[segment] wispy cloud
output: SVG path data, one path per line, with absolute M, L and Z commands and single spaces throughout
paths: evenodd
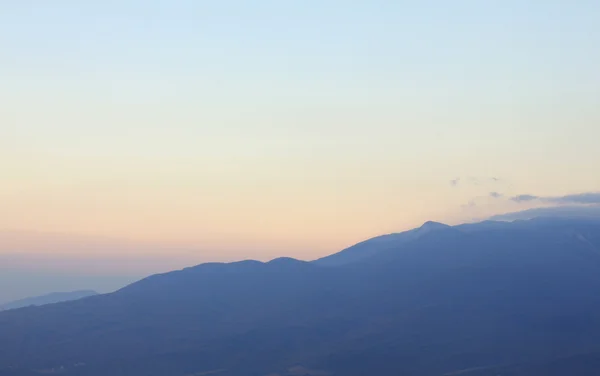
M 487 205 L 493 200 L 503 198 L 504 194 L 496 191 L 492 191 L 485 195 L 477 196 L 468 201 L 468 203 L 461 205 L 461 209 L 472 209 L 478 207 L 482 204 Z
M 600 192 L 584 192 L 586 193 L 573 194 L 561 196 L 540 196 L 528 194 L 523 194 L 511 197 L 510 200 L 516 202 L 521 203 L 526 202 L 537 201 L 545 203 L 558 204 L 600 204 Z
M 565 203 L 589 204 L 596 204 L 600 203 L 600 192 L 587 192 L 589 193 L 584 193 L 564 196 L 551 199 L 552 202 Z
M 474 208 L 478 205 L 477 204 L 474 198 L 473 200 L 471 200 L 466 204 L 461 205 L 462 208 L 465 209 Z
M 472 185 L 476 185 L 476 186 L 488 184 L 493 184 L 502 182 L 502 179 L 497 177 L 476 177 L 470 176 L 472 177 L 458 177 L 449 181 L 450 185 L 454 187 L 458 186 L 459 184 Z
M 540 199 L 540 197 L 538 196 L 527 194 L 522 194 L 520 195 L 514 196 L 509 199 L 516 202 L 527 202 Z
M 493 184 L 498 183 L 502 181 L 502 179 L 495 177 L 468 177 L 467 179 L 471 184 L 476 185 Z
M 567 217 L 591 217 L 600 219 L 600 192 L 587 192 L 558 196 L 543 196 L 530 194 L 508 195 L 501 192 L 491 191 L 485 196 L 479 196 L 470 200 L 468 204 L 461 205 L 462 209 L 470 212 L 473 210 L 480 210 L 484 211 L 489 210 L 499 211 L 517 207 L 522 205 L 531 209 L 516 211 L 490 217 L 489 219 L 496 220 L 506 220 L 527 219 L 542 216 Z
M 530 219 L 537 217 L 550 217 L 573 218 L 581 218 L 600 219 L 600 205 L 596 205 L 586 206 L 578 205 L 576 206 L 558 206 L 539 208 L 530 209 L 522 211 L 507 213 L 493 216 L 488 219 L 492 220 L 507 221 Z

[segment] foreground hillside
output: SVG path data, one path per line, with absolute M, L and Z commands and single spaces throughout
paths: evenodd
M 375 375 L 595 375 L 600 363 L 600 221 L 539 219 L 512 223 L 490 222 L 452 227 L 431 223 L 409 232 L 371 239 L 327 258 L 310 263 L 284 258 L 265 263 L 250 261 L 227 264 L 205 264 L 175 272 L 152 276 L 111 294 L 40 307 L 30 307 L 0 313 L 0 375 L 32 375 L 48 373 L 82 376 L 111 375 L 218 375 L 222 376 Z

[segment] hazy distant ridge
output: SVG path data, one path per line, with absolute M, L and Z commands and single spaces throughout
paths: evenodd
M 78 290 L 80 291 L 64 292 L 60 292 L 52 293 L 40 296 L 27 298 L 18 300 L 1 305 L 0 306 L 0 310 L 5 310 L 21 308 L 31 306 L 39 306 L 56 303 L 75 300 L 99 294 L 95 291 L 91 290 Z

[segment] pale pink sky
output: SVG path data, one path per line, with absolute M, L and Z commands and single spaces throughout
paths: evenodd
M 528 207 L 507 198 L 519 194 L 554 196 L 600 190 L 600 59 L 597 2 L 551 2 L 534 7 L 516 0 L 496 4 L 469 2 L 352 2 L 196 2 L 130 1 L 53 3 L 8 1 L 0 5 L 0 226 L 0 254 L 17 263 L 29 260 L 32 267 L 117 271 L 142 269 L 147 272 L 206 261 L 248 258 L 266 259 L 283 255 L 309 259 L 329 254 L 368 237 L 413 228 L 428 220 L 457 223 Z M 490 198 L 489 192 L 503 193 L 502 199 Z M 461 177 L 460 183 L 452 187 L 449 181 Z

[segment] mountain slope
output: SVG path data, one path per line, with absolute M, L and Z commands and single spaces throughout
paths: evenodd
M 384 235 L 369 239 L 347 248 L 337 253 L 315 260 L 314 263 L 321 266 L 339 266 L 361 261 L 383 252 L 396 249 L 418 239 L 428 233 L 435 231 L 449 230 L 450 226 L 436 222 L 428 221 L 419 228 L 404 232 Z
M 600 223 L 589 221 L 557 220 L 534 220 L 506 224 L 488 223 L 451 227 L 434 225 L 435 231 L 427 230 L 396 249 L 384 246 L 362 260 L 336 266 L 326 266 L 289 259 L 278 259 L 268 263 L 249 261 L 227 264 L 208 264 L 147 278 L 114 293 L 76 301 L 0 313 L 0 375 L 21 375 L 60 371 L 67 375 L 165 375 L 216 374 L 224 376 L 271 375 L 374 375 L 513 374 L 544 375 L 553 362 L 584 373 L 596 363 L 592 354 L 600 353 Z

